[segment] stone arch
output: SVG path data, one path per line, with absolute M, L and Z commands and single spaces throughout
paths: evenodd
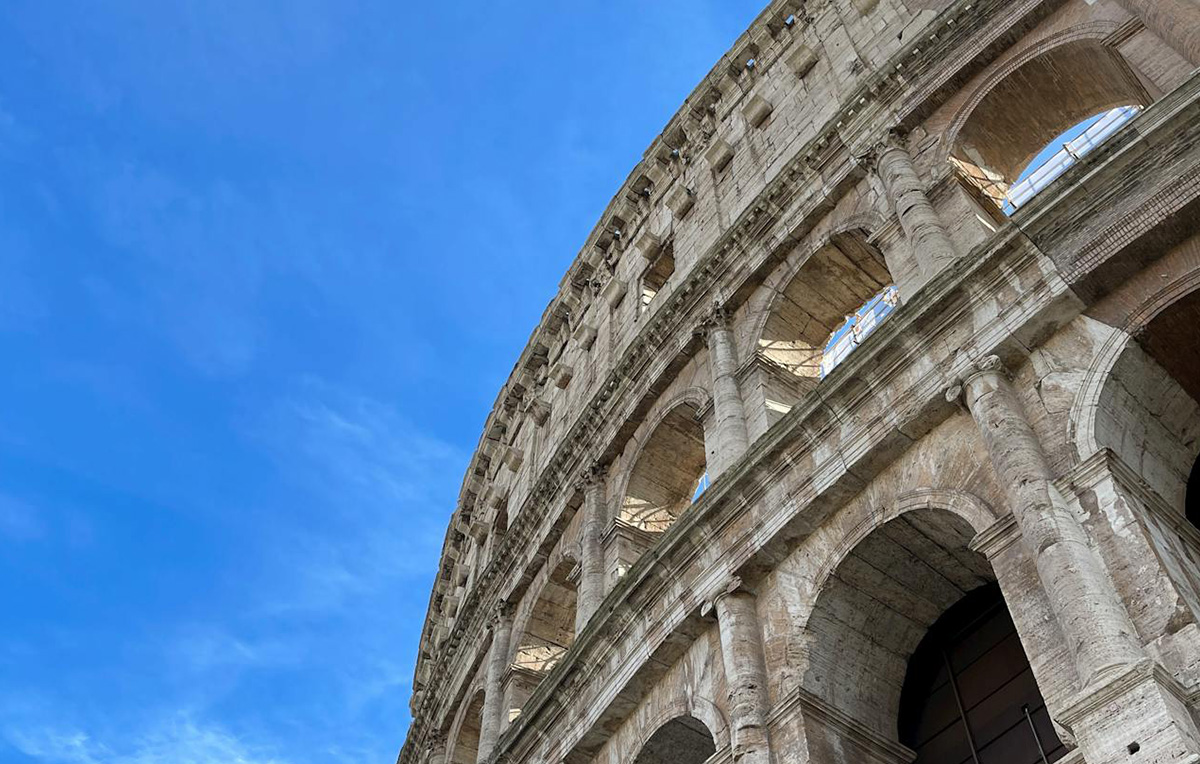
M 1194 271 L 1179 278 L 1150 297 L 1128 316 L 1124 324 L 1112 329 L 1088 371 L 1072 406 L 1070 428 L 1081 460 L 1105 449 L 1112 451 L 1177 511 L 1186 514 L 1187 485 L 1200 449 L 1200 345 L 1195 340 L 1195 328 L 1200 320 L 1200 271 Z
M 849 218 L 811 250 L 794 254 L 766 282 L 753 313 L 751 334 L 756 339 L 755 352 L 778 369 L 811 382 L 820 377 L 820 364 L 825 345 L 835 331 L 843 326 L 849 316 L 895 282 L 882 253 L 871 241 L 870 230 L 863 225 L 874 220 L 870 213 Z
M 968 525 L 975 534 L 983 533 L 1001 518 L 989 503 L 974 494 L 952 489 L 926 488 L 906 492 L 893 500 L 872 508 L 864 518 L 844 532 L 837 543 L 830 545 L 814 577 L 814 591 L 819 592 L 826 581 L 850 553 L 869 535 L 883 526 L 911 512 L 922 510 L 938 510 L 956 516 Z
M 469 694 L 469 700 L 463 704 L 463 710 L 451 737 L 451 744 L 447 752 L 447 764 L 476 764 L 477 759 L 485 692 L 480 687 Z
M 658 416 L 634 438 L 634 454 L 618 483 L 616 494 L 620 501 L 617 511 L 619 519 L 644 531 L 655 532 L 665 530 L 690 503 L 697 484 L 705 472 L 706 454 L 703 427 L 699 420 L 700 413 L 709 401 L 708 393 L 700 388 L 689 388 L 660 403 Z
M 1103 20 L 1084 23 L 1049 35 L 997 66 L 970 94 L 951 119 L 939 150 L 943 162 L 954 158 L 1009 186 L 1017 176 L 1055 137 L 1089 117 L 1115 107 L 1128 105 L 1147 106 L 1152 100 L 1132 68 L 1117 49 L 1102 42 L 1119 27 L 1118 22 Z
M 1190 298 L 1200 291 L 1200 264 L 1196 264 L 1169 283 L 1146 296 L 1118 325 L 1111 328 L 1086 373 L 1083 381 L 1072 402 L 1068 424 L 1068 439 L 1074 444 L 1079 461 L 1084 460 L 1101 450 L 1103 445 L 1096 429 L 1103 394 L 1120 361 L 1138 341 L 1137 337 L 1145 332 L 1152 322 L 1172 306 Z
M 649 722 L 643 725 L 638 734 L 629 744 L 622 757 L 621 761 L 631 761 L 653 736 L 657 731 L 674 719 L 689 717 L 696 719 L 709 731 L 718 748 L 728 747 L 730 740 L 728 722 L 719 707 L 712 701 L 689 692 L 680 691 L 670 700 L 662 704 L 652 715 Z
M 897 744 L 900 695 L 905 683 L 909 659 L 932 625 L 951 607 L 977 588 L 995 583 L 996 577 L 987 559 L 969 547 L 973 538 L 995 521 L 995 513 L 983 501 L 961 492 L 931 490 L 908 494 L 847 531 L 841 543 L 828 553 L 818 573 L 813 607 L 803 625 L 803 691 L 822 707 L 855 720 L 876 739 Z
M 549 672 L 571 645 L 574 640 L 576 588 L 568 579 L 574 566 L 570 559 L 564 558 L 551 571 L 540 591 L 523 629 L 516 643 L 517 647 L 513 662 L 515 668 L 529 672 L 540 677 Z
M 686 711 L 667 717 L 651 727 L 637 747 L 633 756 L 628 759 L 633 764 L 702 764 L 717 752 L 717 740 L 711 728 L 700 719 Z
M 789 307 L 787 302 L 800 302 L 796 307 L 801 315 L 785 323 L 794 324 L 805 319 L 803 314 L 819 314 L 828 330 L 824 335 L 826 339 L 847 315 L 893 280 L 882 253 L 871 241 L 871 234 L 880 222 L 879 213 L 864 212 L 844 219 L 814 245 L 796 249 L 770 275 L 750 300 L 749 317 L 751 346 L 742 349 L 746 356 L 759 355 L 775 361 L 782 369 L 792 365 L 786 357 L 789 350 L 781 346 L 775 354 L 768 346 L 775 341 L 774 333 L 785 333 L 771 327 Z M 818 290 L 826 279 L 855 274 L 859 276 L 850 280 L 870 287 L 878 283 L 878 288 L 869 295 L 859 288 L 865 299 L 856 303 L 849 299 L 829 300 L 825 308 L 805 309 L 799 295 L 788 296 L 788 290 Z M 811 374 L 796 374 L 800 377 L 811 377 Z M 815 339 L 810 344 L 821 342 Z
M 833 221 L 829 233 L 829 238 L 833 239 L 841 235 L 860 232 L 869 239 L 887 223 L 884 217 L 877 209 L 868 209 L 842 216 Z
M 573 557 L 560 553 L 550 561 L 547 575 L 514 641 L 515 649 L 511 663 L 504 678 L 505 707 L 510 721 L 518 716 L 539 684 L 562 658 L 574 642 L 576 634 L 577 585 L 570 577 L 577 564 Z

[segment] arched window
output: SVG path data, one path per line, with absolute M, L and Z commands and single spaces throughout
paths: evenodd
M 847 357 L 900 304 L 899 295 L 882 254 L 870 241 L 866 231 L 856 229 L 833 236 L 828 243 L 801 261 L 772 304 L 759 341 L 759 352 L 773 367 L 804 381 L 804 387 L 814 385 Z
M 449 764 L 475 764 L 478 757 L 478 751 L 484 695 L 483 691 L 478 691 L 472 698 L 462 720 L 450 752 Z
M 1141 110 L 1140 106 L 1130 105 L 1108 110 L 1082 121 L 1054 139 L 1029 163 L 1006 192 L 1002 210 L 1008 215 L 1027 202 L 1065 172 L 1080 159 L 1119 130 Z
M 544 678 L 564 656 L 574 641 L 577 600 L 576 584 L 569 578 L 576 561 L 565 557 L 551 572 L 532 609 L 517 642 L 517 650 L 503 681 L 509 721 L 518 717 L 530 697 Z
M 1009 214 L 1028 202 L 1083 156 L 1114 134 L 1152 100 L 1138 77 L 1119 51 L 1096 40 L 1078 40 L 1052 48 L 1025 62 L 990 87 L 951 130 L 951 159 L 963 181 L 975 187 L 994 215 Z
M 514 661 L 514 667 L 541 675 L 549 672 L 573 643 L 576 611 L 576 588 L 568 579 L 574 561 L 565 561 L 557 566 L 548 579 L 535 604 L 520 642 Z
M 1017 633 L 998 586 L 991 583 L 972 592 L 945 612 L 933 625 L 911 657 L 900 701 L 899 741 L 917 752 L 916 764 L 946 764 L 952 762 L 1054 762 L 1067 752 L 1057 737 Z
M 706 474 L 706 455 L 703 428 L 697 420 L 697 408 L 691 404 L 681 404 L 664 417 L 646 442 L 633 469 L 622 501 L 620 519 L 638 530 L 654 533 L 664 532 L 697 497 Z
M 702 722 L 690 716 L 682 716 L 669 721 L 657 730 L 645 744 L 634 760 L 633 764 L 702 764 L 715 754 L 716 746 L 712 734 Z
M 1146 325 L 1135 332 L 1134 339 L 1113 365 L 1100 391 L 1093 426 L 1097 446 L 1110 449 L 1126 464 L 1138 470 L 1141 477 L 1191 525 L 1200 529 L 1200 467 L 1196 466 L 1200 450 L 1200 344 L 1197 340 L 1197 328 L 1200 324 L 1200 291 L 1194 291 L 1179 298 L 1162 310 Z
M 835 330 L 824 347 L 820 365 L 820 377 L 824 378 L 870 335 L 895 309 L 899 304 L 899 294 L 895 286 L 888 286 L 852 314 L 848 316 L 842 326 Z

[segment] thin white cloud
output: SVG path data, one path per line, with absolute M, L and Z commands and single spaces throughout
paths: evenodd
M 459 450 L 414 428 L 390 405 L 312 378 L 305 380 L 254 428 L 254 436 L 265 444 L 280 468 L 284 480 L 306 493 L 312 517 L 312 525 L 297 524 L 282 549 L 284 567 L 295 569 L 291 598 L 274 603 L 277 608 L 337 609 L 353 596 L 379 593 L 415 577 L 424 579 L 434 567 L 466 457 Z
M 269 752 L 250 745 L 221 726 L 197 722 L 186 715 L 168 720 L 143 734 L 112 741 L 99 740 L 81 730 L 47 725 L 21 729 L 9 728 L 4 730 L 4 740 L 26 756 L 44 764 L 288 764 Z

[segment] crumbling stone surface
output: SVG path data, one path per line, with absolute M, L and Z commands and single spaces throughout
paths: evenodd
M 1190 0 L 1144 3 L 1116 0 L 776 0 L 687 98 L 599 219 L 496 400 L 465 478 L 432 593 L 413 686 L 413 720 L 398 763 L 910 762 L 922 744 L 899 725 L 907 704 L 925 702 L 909 688 L 909 659 L 965 594 L 997 582 L 1047 715 L 1039 734 L 1088 763 L 1200 761 L 1200 532 L 1184 507 L 1200 444 L 1200 6 Z M 1081 119 L 1118 106 L 1138 106 L 1140 114 L 1018 210 L 1001 210 L 1005 191 L 1046 142 Z M 832 364 L 847 318 L 894 284 L 895 311 L 860 315 L 854 350 Z

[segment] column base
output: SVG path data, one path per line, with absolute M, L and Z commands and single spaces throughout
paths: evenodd
M 1114 669 L 1080 693 L 1057 716 L 1057 720 L 1071 730 L 1087 764 L 1200 764 L 1200 733 L 1187 707 L 1184 692 L 1175 680 L 1156 662 L 1146 659 L 1130 665 Z

